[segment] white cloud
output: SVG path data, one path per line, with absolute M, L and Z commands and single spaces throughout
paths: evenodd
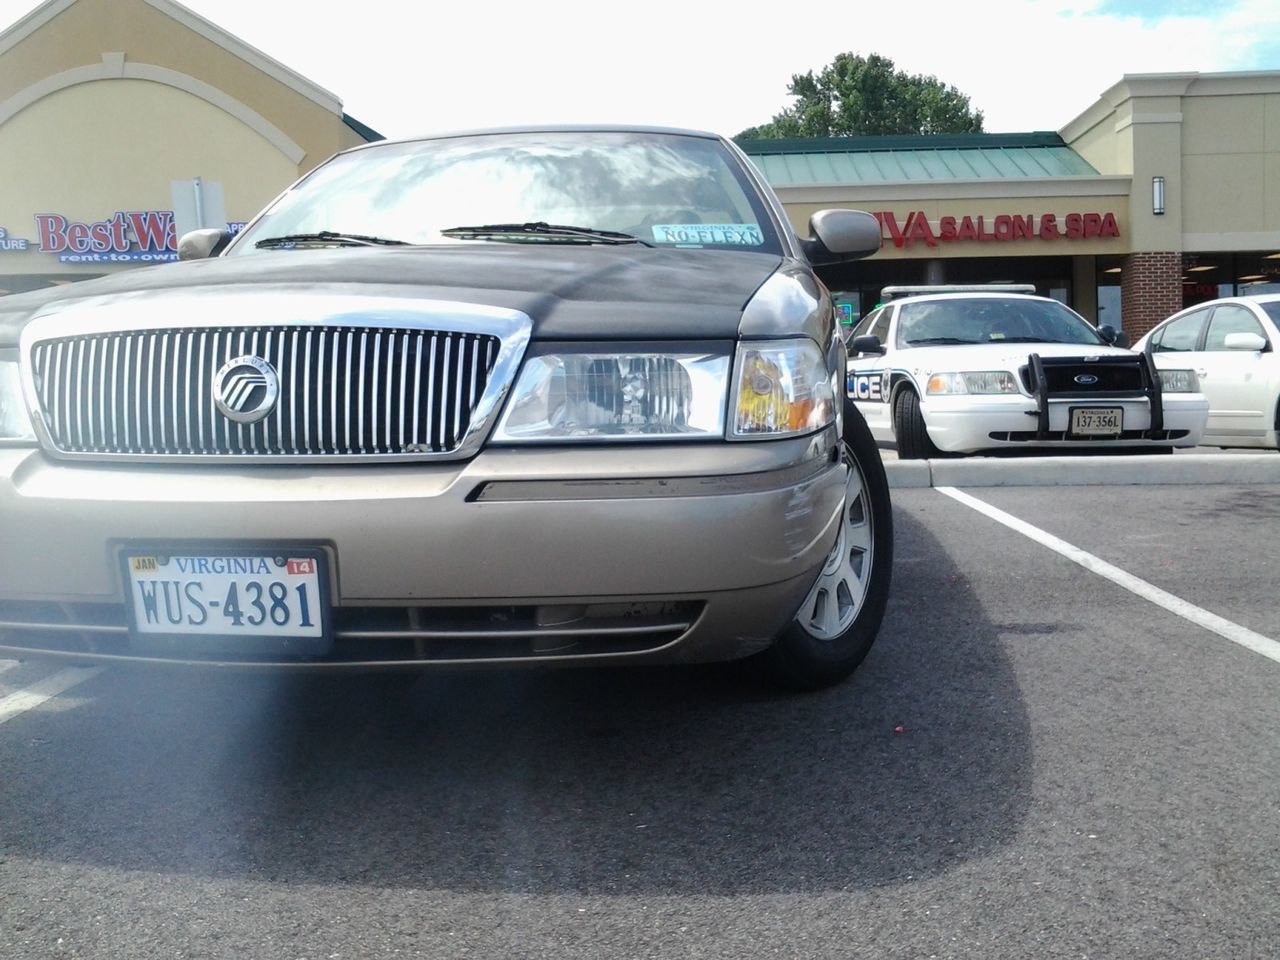
M 957 4 L 952 0 L 913 0 L 911 4 L 816 1 L 793 5 L 657 0 L 631 5 L 563 0 L 557 2 L 373 0 L 343 7 L 304 0 L 187 0 L 188 6 L 343 98 L 349 113 L 392 137 L 442 129 L 511 123 L 621 121 L 707 128 L 730 134 L 766 119 L 789 102 L 784 89 L 792 73 L 819 68 L 842 50 L 887 55 L 908 72 L 931 73 L 969 95 L 992 131 L 1060 128 L 1125 73 L 1241 69 L 1254 65 L 1259 38 L 1276 37 L 1280 8 L 1273 0 L 1245 0 L 1229 10 L 1206 3 L 1204 14 L 1145 22 L 1138 18 L 1099 14 L 1099 0 L 1053 0 Z M 31 7 L 20 0 L 0 0 L 0 24 L 14 21 Z

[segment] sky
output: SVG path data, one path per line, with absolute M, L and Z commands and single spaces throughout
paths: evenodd
M 581 122 L 642 123 L 705 129 L 729 135 L 766 121 L 791 102 L 785 90 L 792 74 L 819 70 L 840 52 L 887 55 L 901 70 L 935 76 L 968 95 L 991 133 L 1060 129 L 1126 73 L 1193 71 L 1280 70 L 1280 0 L 970 0 L 892 0 L 761 4 L 715 0 L 593 0 L 364 0 L 351 4 L 311 0 L 185 0 L 183 4 L 341 98 L 346 112 L 389 137 L 502 124 Z M 0 29 L 35 7 L 34 0 L 0 0 Z

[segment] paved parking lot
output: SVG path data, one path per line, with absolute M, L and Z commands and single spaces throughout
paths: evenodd
M 1267 655 L 1280 637 L 1280 486 L 972 488 L 963 493 L 1015 517 L 1238 628 L 1237 641 L 1204 628 L 934 489 L 896 490 L 897 558 L 892 599 L 882 637 L 853 681 L 820 695 L 780 697 L 735 668 L 430 675 L 400 697 L 378 684 L 110 671 L 68 677 L 54 666 L 0 665 L 0 957 L 454 958 L 459 957 L 1254 957 L 1280 956 L 1280 664 Z

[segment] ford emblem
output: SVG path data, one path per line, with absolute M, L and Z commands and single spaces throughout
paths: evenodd
M 1074 379 L 1076 383 L 1086 386 L 1096 384 L 1098 381 L 1098 377 L 1091 374 L 1078 374 Z

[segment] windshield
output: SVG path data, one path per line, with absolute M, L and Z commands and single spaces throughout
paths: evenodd
M 900 347 L 946 344 L 1017 342 L 1046 342 L 1097 345 L 1106 343 L 1087 322 L 1068 308 L 1054 301 L 1003 297 L 967 297 L 906 303 L 899 307 L 896 343 Z
M 1263 310 L 1277 327 L 1280 328 L 1280 301 L 1272 301 L 1260 304 Z
M 763 204 L 731 153 L 717 140 L 688 136 L 625 132 L 487 134 L 483 135 L 393 144 L 344 153 L 322 166 L 281 198 L 228 252 L 233 255 L 256 253 L 258 243 L 275 237 L 340 233 L 418 244 L 477 242 L 588 242 L 589 237 L 509 231 L 491 237 L 445 236 L 442 232 L 461 227 L 542 223 L 631 235 L 655 246 L 750 250 L 779 254 L 780 244 Z

